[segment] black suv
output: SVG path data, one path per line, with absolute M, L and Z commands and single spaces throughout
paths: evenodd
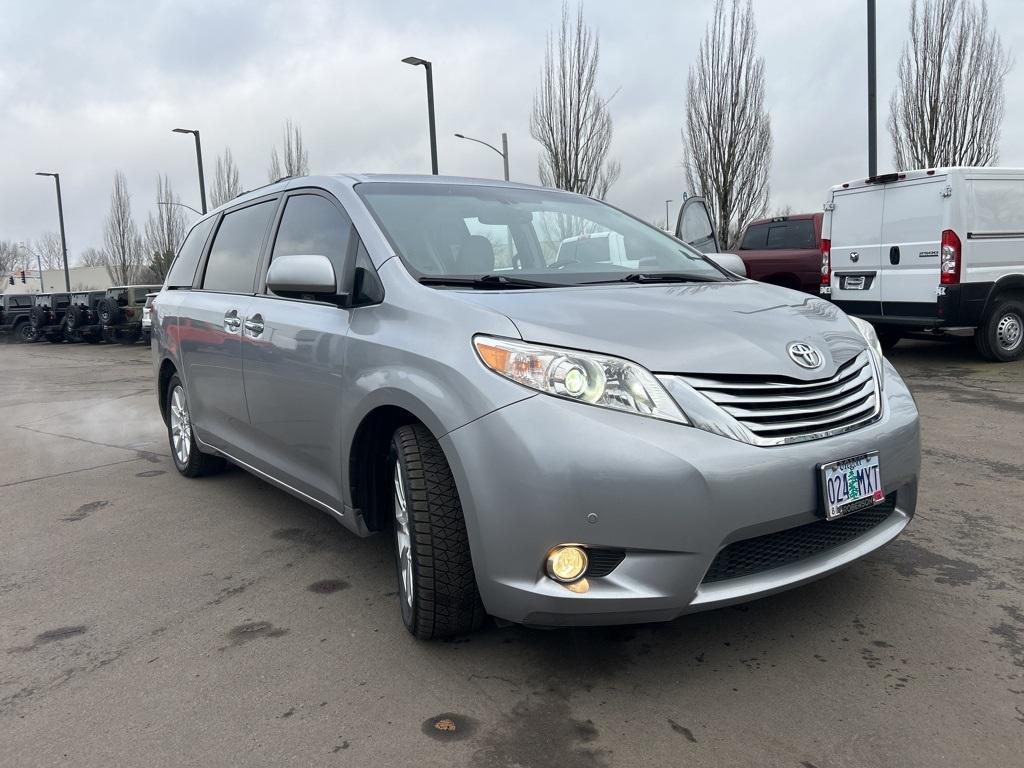
M 70 304 L 71 295 L 67 293 L 55 293 L 53 294 L 37 294 L 33 296 L 33 305 L 29 313 L 29 321 L 34 330 L 36 340 L 46 339 L 52 343 L 59 343 L 64 341 L 64 323 L 67 310 Z
M 30 322 L 29 316 L 32 305 L 32 296 L 27 294 L 18 295 L 0 295 L 0 335 L 16 342 L 30 342 L 35 340 L 35 331 Z
M 115 341 L 125 344 L 133 344 L 142 337 L 142 315 L 148 293 L 159 292 L 162 286 L 143 285 L 145 286 L 121 286 L 108 288 L 103 299 L 99 302 L 97 310 L 100 322 L 103 326 L 104 338 L 108 341 Z
M 66 338 L 70 341 L 84 341 L 91 344 L 99 343 L 103 338 L 103 327 L 100 322 L 98 311 L 99 305 L 107 293 L 102 290 L 96 291 L 76 292 L 71 295 L 71 302 L 66 314 Z

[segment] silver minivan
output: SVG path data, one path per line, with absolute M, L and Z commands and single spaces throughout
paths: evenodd
M 232 462 L 329 513 L 357 535 L 393 534 L 401 611 L 406 628 L 422 639 L 474 630 L 487 615 L 536 627 L 658 621 L 777 592 L 826 575 L 893 540 L 915 514 L 920 457 L 918 414 L 911 393 L 882 353 L 873 327 L 816 297 L 746 280 L 681 241 L 605 203 L 562 191 L 490 181 L 431 176 L 338 175 L 288 179 L 237 198 L 194 225 L 152 307 L 153 350 L 159 401 L 176 467 L 186 477 L 197 477 Z

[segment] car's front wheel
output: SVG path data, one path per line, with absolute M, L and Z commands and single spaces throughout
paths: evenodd
M 225 462 L 222 458 L 204 453 L 199 448 L 194 434 L 188 400 L 184 386 L 178 375 L 174 373 L 168 383 L 166 409 L 168 434 L 172 458 L 178 471 L 186 477 L 194 478 L 213 473 L 223 468 Z
M 395 547 L 402 618 L 408 630 L 419 639 L 440 638 L 475 630 L 482 624 L 485 614 L 476 583 L 465 522 L 454 478 L 440 445 L 425 426 L 417 424 L 400 427 L 394 434 L 391 447 L 391 469 Z

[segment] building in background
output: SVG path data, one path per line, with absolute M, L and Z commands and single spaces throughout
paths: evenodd
M 61 292 L 65 291 L 65 282 L 64 269 L 43 270 L 43 286 L 40 286 L 39 274 L 37 270 L 26 270 L 26 283 L 20 282 L 20 271 L 13 273 L 14 285 L 9 284 L 11 275 L 4 275 L 0 287 L 0 293 L 13 294 L 28 294 Z M 106 268 L 102 266 L 95 267 L 79 266 L 69 268 L 71 291 L 100 290 L 111 286 L 111 280 Z

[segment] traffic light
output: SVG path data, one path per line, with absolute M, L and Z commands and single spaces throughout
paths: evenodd
M 9 277 L 10 285 L 15 285 L 15 279 L 13 275 L 10 275 Z
M 25 270 L 21 270 L 20 275 L 21 284 L 22 283 L 26 283 L 26 275 Z

